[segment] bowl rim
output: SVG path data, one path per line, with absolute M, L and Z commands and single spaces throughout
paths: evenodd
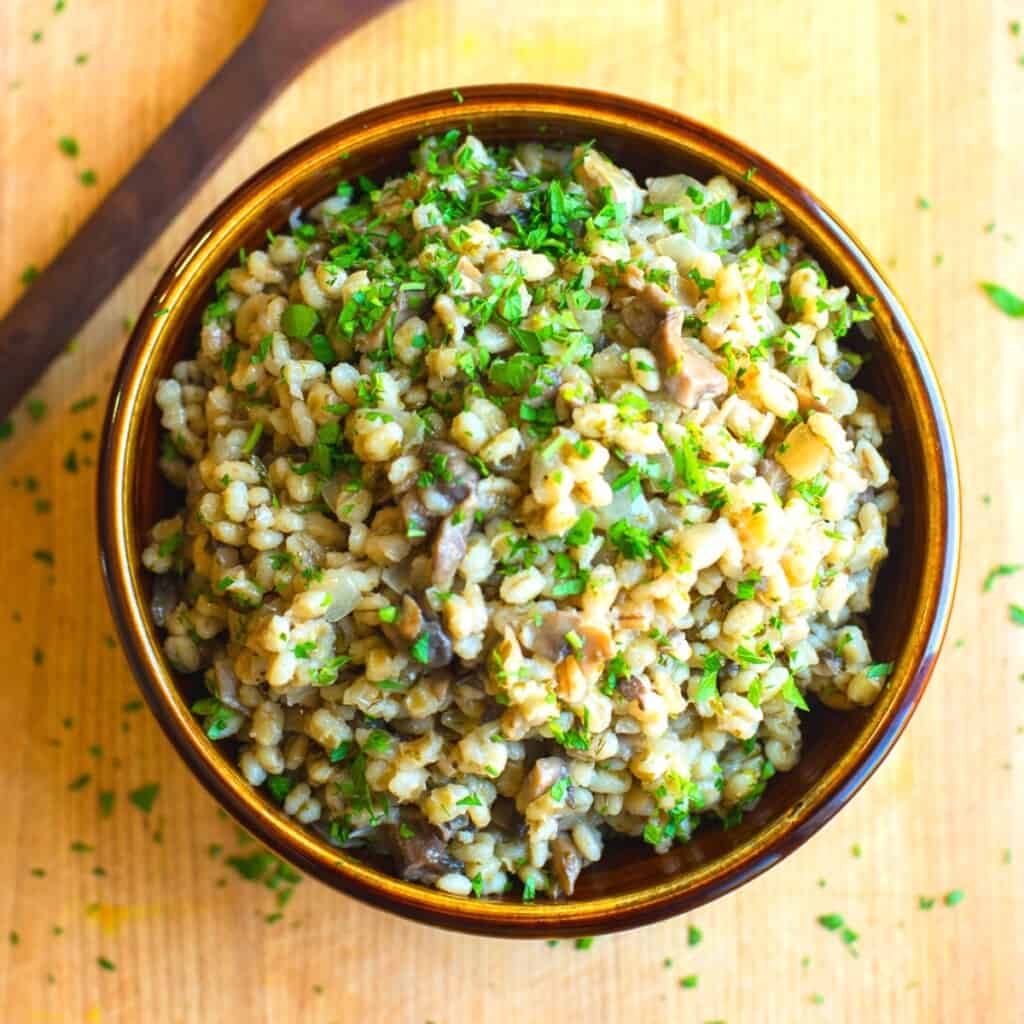
M 810 191 L 767 158 L 715 128 L 664 107 L 596 90 L 517 82 L 437 90 L 389 102 L 339 121 L 285 151 L 238 187 L 212 211 L 186 241 L 153 290 L 122 356 L 107 410 L 97 484 L 97 504 L 102 572 L 118 632 L 141 692 L 170 742 L 205 788 L 242 825 L 276 853 L 339 891 L 410 919 L 470 933 L 512 937 L 580 936 L 616 931 L 664 919 L 723 896 L 778 863 L 825 825 L 868 779 L 894 745 L 924 693 L 947 628 L 958 569 L 960 537 L 959 485 L 955 451 L 948 415 L 934 370 L 914 325 L 883 274 L 848 228 Z M 833 767 L 791 808 L 734 849 L 698 868 L 629 893 L 579 900 L 517 903 L 456 897 L 401 880 L 341 855 L 274 807 L 216 752 L 181 698 L 155 636 L 140 586 L 137 535 L 131 513 L 137 435 L 135 411 L 152 396 L 141 387 L 158 355 L 177 336 L 175 316 L 156 316 L 203 274 L 202 255 L 232 210 L 263 205 L 269 194 L 324 167 L 360 139 L 378 138 L 403 119 L 415 117 L 426 131 L 503 114 L 573 118 L 597 131 L 654 137 L 694 149 L 736 182 L 752 167 L 757 180 L 742 187 L 775 199 L 797 233 L 843 258 L 843 277 L 877 299 L 876 312 L 884 313 L 885 343 L 906 364 L 929 457 L 924 467 L 928 539 L 918 604 L 924 608 L 891 676 L 889 707 L 858 739 L 858 755 L 841 770 Z

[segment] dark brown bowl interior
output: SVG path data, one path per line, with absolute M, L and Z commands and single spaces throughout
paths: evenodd
M 207 757 L 169 726 L 136 650 L 145 643 L 118 613 L 126 645 L 150 703 L 193 768 L 229 809 L 272 846 L 332 884 L 400 912 L 450 926 L 507 934 L 582 932 L 623 927 L 687 908 L 728 890 L 772 864 L 823 824 L 864 781 L 898 735 L 921 693 L 941 641 L 954 581 L 957 541 L 956 473 L 948 426 L 934 377 L 911 324 L 882 276 L 828 211 L 787 175 L 744 147 L 667 111 L 593 93 L 525 86 L 466 89 L 466 107 L 455 105 L 445 93 L 413 98 L 337 125 L 277 161 L 239 191 L 255 192 L 289 171 L 294 177 L 286 195 L 243 229 L 235 242 L 253 249 L 263 243 L 267 229 L 281 230 L 294 206 L 306 206 L 332 192 L 340 178 L 366 174 L 377 179 L 402 171 L 424 125 L 416 110 L 432 117 L 430 128 L 472 125 L 474 133 L 488 142 L 532 140 L 568 142 L 590 140 L 639 177 L 684 171 L 701 178 L 725 172 L 755 196 L 774 198 L 784 210 L 792 230 L 807 239 L 831 278 L 877 297 L 878 320 L 864 332 L 858 326 L 847 340 L 871 358 L 857 384 L 881 398 L 893 410 L 894 430 L 886 448 L 902 490 L 903 522 L 889 537 L 891 553 L 878 582 L 869 624 L 875 658 L 897 664 L 888 690 L 873 708 L 840 714 L 818 705 L 804 719 L 804 751 L 797 769 L 773 779 L 759 805 L 733 830 L 704 826 L 691 842 L 659 857 L 639 841 L 615 841 L 603 862 L 583 873 L 574 901 L 578 906 L 603 897 L 637 896 L 666 881 L 681 882 L 677 890 L 619 917 L 606 909 L 586 923 L 559 924 L 557 903 L 545 920 L 475 921 L 472 901 L 449 916 L 416 906 L 415 893 L 371 893 L 296 854 L 287 838 L 246 812 L 210 775 L 235 771 L 230 745 L 216 748 L 220 763 L 211 773 Z M 108 535 L 118 499 L 130 502 L 129 513 L 144 531 L 178 500 L 158 474 L 159 421 L 151 397 L 128 410 L 136 420 L 141 449 L 123 497 L 102 492 L 113 451 L 106 451 L 100 498 L 106 566 L 116 613 L 131 599 L 113 578 L 121 572 Z M 157 377 L 194 348 L 202 313 L 221 265 L 208 264 L 185 299 L 183 328 L 159 343 Z M 154 346 L 151 326 L 143 321 L 122 364 L 120 386 L 135 372 L 143 349 Z M 338 160 L 301 174 L 303 150 L 336 138 Z M 347 135 L 360 124 L 382 129 L 343 158 Z M 216 212 L 183 251 L 178 267 L 220 226 Z M 687 888 L 686 877 L 726 858 L 720 874 Z M 200 694 L 202 681 L 195 677 L 176 680 L 186 702 Z M 761 832 L 785 820 L 786 830 L 765 840 Z M 759 168 L 750 183 L 738 180 L 748 165 Z M 811 792 L 831 772 L 828 793 Z M 162 287 L 158 287 L 150 309 L 158 308 Z M 281 812 L 267 804 L 270 816 L 279 820 Z M 543 101 L 552 109 L 528 109 Z M 628 123 L 627 113 L 644 124 Z

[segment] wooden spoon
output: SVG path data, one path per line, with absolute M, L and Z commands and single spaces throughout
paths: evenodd
M 0 415 L 2 419 L 153 242 L 199 186 L 211 174 L 267 104 L 308 64 L 330 44 L 394 2 L 390 0 L 269 0 L 248 35 L 210 81 L 155 142 L 0 323 Z

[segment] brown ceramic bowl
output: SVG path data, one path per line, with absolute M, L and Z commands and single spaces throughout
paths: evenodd
M 415 920 L 476 933 L 507 936 L 584 935 L 623 929 L 687 911 L 732 890 L 788 855 L 826 823 L 858 790 L 897 740 L 922 694 L 942 642 L 955 583 L 959 527 L 958 482 L 950 428 L 933 370 L 911 321 L 873 261 L 830 211 L 788 174 L 736 141 L 672 111 L 593 91 L 530 85 L 499 85 L 464 89 L 464 100 L 441 91 L 395 102 L 337 123 L 278 158 L 224 201 L 188 241 L 159 283 L 125 352 L 112 397 L 99 480 L 99 516 L 104 572 L 121 638 L 144 695 L 165 732 L 200 781 L 239 822 L 281 856 L 342 892 Z M 896 665 L 888 685 L 872 708 L 841 714 L 819 706 L 807 717 L 804 755 L 795 771 L 774 778 L 757 808 L 732 830 L 704 826 L 693 841 L 659 857 L 639 842 L 613 843 L 605 860 L 583 874 L 575 898 L 565 902 L 459 898 L 398 880 L 379 862 L 340 852 L 292 821 L 241 778 L 226 747 L 210 742 L 188 709 L 201 681 L 176 675 L 166 660 L 148 611 L 150 582 L 140 560 L 144 534 L 172 498 L 157 471 L 158 417 L 153 399 L 155 384 L 192 345 L 215 278 L 243 246 L 254 247 L 293 210 L 331 193 L 340 177 L 397 173 L 420 136 L 468 125 L 486 141 L 596 139 L 600 147 L 639 176 L 687 171 L 699 176 L 722 172 L 760 199 L 773 198 L 834 279 L 876 299 L 874 321 L 861 340 L 872 356 L 861 383 L 890 405 L 896 426 L 888 447 L 903 494 L 904 521 L 891 537 L 892 553 L 878 582 L 871 619 L 875 655 Z

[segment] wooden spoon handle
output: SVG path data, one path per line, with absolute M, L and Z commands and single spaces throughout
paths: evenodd
M 4 418 L 145 251 L 232 148 L 262 110 L 308 62 L 339 37 L 388 5 L 393 0 L 271 0 L 242 44 L 91 215 L 87 222 L 0 322 L 0 419 Z

